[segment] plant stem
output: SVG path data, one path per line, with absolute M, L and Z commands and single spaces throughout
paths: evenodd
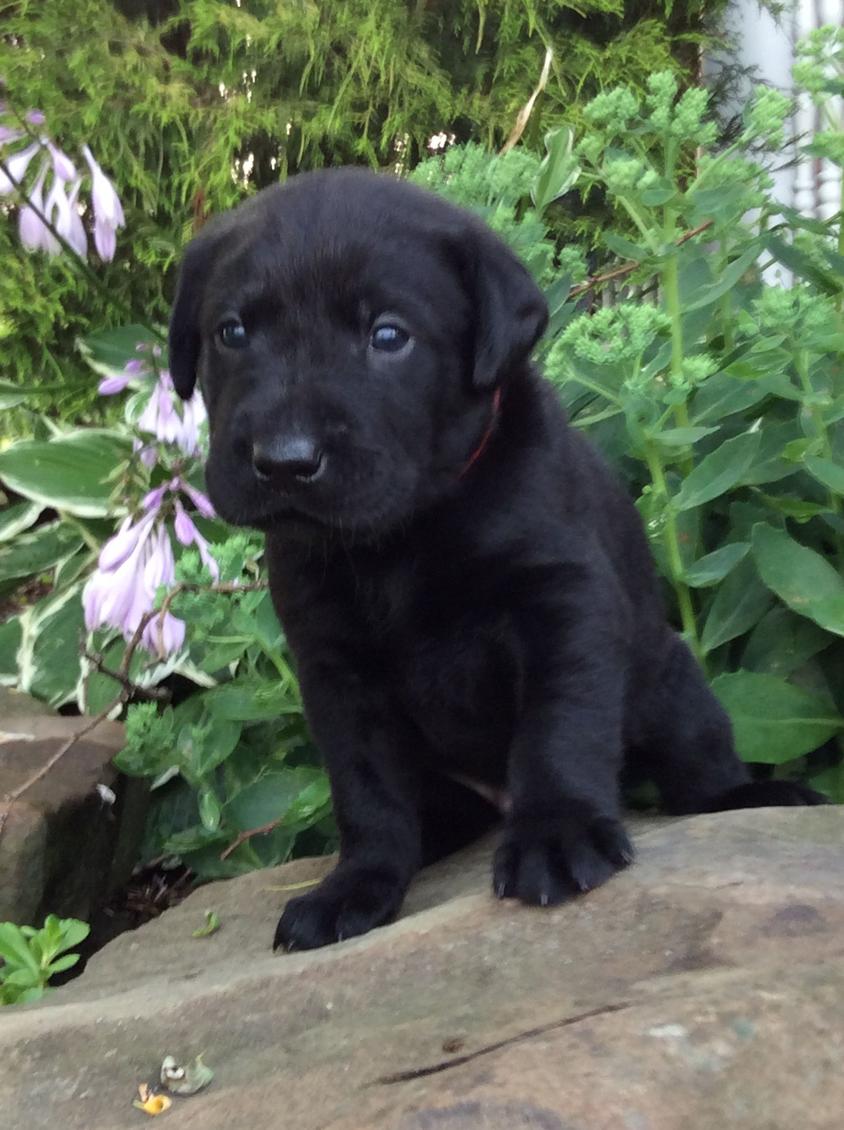
M 815 401 L 815 392 L 811 381 L 809 351 L 802 349 L 795 354 L 795 362 L 800 384 L 804 394 L 804 406 L 808 411 L 812 420 L 818 441 L 825 457 L 831 461 L 833 460 L 833 451 L 821 408 Z M 841 499 L 835 491 L 828 487 L 827 492 L 830 508 L 834 514 L 841 515 Z M 839 563 L 844 563 L 844 540 L 839 533 L 835 538 Z
M 655 444 L 649 441 L 645 444 L 645 455 L 653 486 L 657 494 L 663 499 L 665 508 L 665 520 L 663 530 L 663 539 L 667 554 L 671 582 L 676 595 L 684 634 L 697 659 L 703 664 L 703 658 L 695 614 L 690 591 L 683 578 L 684 569 L 674 508 L 667 482 L 660 452 Z

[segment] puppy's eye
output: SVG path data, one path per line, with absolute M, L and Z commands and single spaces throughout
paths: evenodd
M 248 343 L 248 336 L 245 328 L 242 323 L 235 319 L 229 319 L 221 324 L 218 329 L 218 335 L 221 342 L 225 347 L 233 349 L 240 349 L 245 348 Z
M 370 337 L 370 345 L 376 351 L 388 353 L 399 353 L 410 341 L 410 335 L 404 328 L 393 323 L 383 323 L 374 328 Z

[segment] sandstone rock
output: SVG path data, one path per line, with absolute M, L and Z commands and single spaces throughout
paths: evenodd
M 326 870 L 331 861 L 309 860 L 203 888 L 161 918 L 116 940 L 92 960 L 84 975 L 37 1006 L 5 1012 L 0 1020 L 0 1107 L 9 1126 L 110 1130 L 143 1124 L 131 1102 L 137 1083 L 153 1078 L 165 1053 L 188 1059 L 200 1052 L 217 1073 L 209 1089 L 173 1104 L 164 1126 L 208 1130 L 666 1130 L 840 1130 L 844 1105 L 844 808 L 736 812 L 664 823 L 638 831 L 638 864 L 600 889 L 566 906 L 545 911 L 494 901 L 489 891 L 489 842 L 429 870 L 414 885 L 401 920 L 370 935 L 313 953 L 272 955 L 269 948 L 279 906 Z M 192 938 L 207 906 L 217 909 L 222 929 L 207 939 Z
M 38 924 L 47 912 L 86 918 L 94 902 L 108 890 L 117 827 L 114 812 L 97 791 L 98 784 L 114 787 L 117 775 L 110 762 L 123 743 L 123 729 L 118 723 L 104 722 L 80 740 L 21 799 L 10 804 L 0 840 L 0 920 Z M 37 708 L 27 710 L 7 693 L 0 704 L 0 807 L 5 807 L 2 799 L 18 787 L 89 720 L 42 714 Z

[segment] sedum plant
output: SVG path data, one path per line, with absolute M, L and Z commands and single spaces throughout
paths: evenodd
M 681 630 L 712 678 L 713 687 L 731 715 L 742 755 L 775 773 L 804 774 L 833 798 L 844 802 L 844 782 L 839 741 L 844 726 L 841 670 L 844 659 L 844 363 L 844 248 L 841 213 L 828 223 L 801 216 L 774 199 L 764 161 L 747 156 L 781 151 L 790 102 L 776 91 L 761 89 L 747 109 L 742 130 L 732 145 L 718 149 L 704 90 L 679 91 L 672 74 L 657 73 L 643 98 L 623 86 L 598 96 L 583 111 L 589 124 L 572 150 L 581 193 L 603 192 L 632 220 L 637 237 L 609 229 L 602 236 L 605 248 L 626 261 L 610 274 L 624 283 L 609 306 L 582 312 L 568 299 L 557 312 L 558 333 L 546 345 L 545 368 L 567 404 L 574 423 L 590 432 L 615 460 L 635 494 Z M 844 32 L 829 27 L 803 48 L 796 74 L 818 102 L 828 128 L 803 146 L 841 164 Z

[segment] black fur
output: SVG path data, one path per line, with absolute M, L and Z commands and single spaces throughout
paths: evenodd
M 637 513 L 596 452 L 569 426 L 551 388 L 532 370 L 528 358 L 547 320 L 544 299 L 518 260 L 477 219 L 429 194 L 386 176 L 343 170 L 304 175 L 265 192 L 210 225 L 187 251 L 170 329 L 171 369 L 179 393 L 190 396 L 197 373 L 209 409 L 212 439 L 206 479 L 213 502 L 224 519 L 265 529 L 272 595 L 296 659 L 310 726 L 327 763 L 341 838 L 340 865 L 317 889 L 286 904 L 275 944 L 306 949 L 364 932 L 394 917 L 420 863 L 477 835 L 499 815 L 466 781 L 509 795 L 509 809 L 493 869 L 497 895 L 550 904 L 602 883 L 633 858 L 618 806 L 622 768 L 655 780 L 669 811 L 685 813 L 734 806 L 817 802 L 811 790 L 779 781 L 756 786 L 734 752 L 729 724 L 686 647 L 666 622 L 647 545 Z M 369 345 L 373 322 L 384 315 L 412 335 L 408 349 L 389 355 Z M 245 348 L 222 345 L 217 327 L 235 318 L 246 328 Z M 288 453 L 304 451 L 319 473 L 297 477 Z

